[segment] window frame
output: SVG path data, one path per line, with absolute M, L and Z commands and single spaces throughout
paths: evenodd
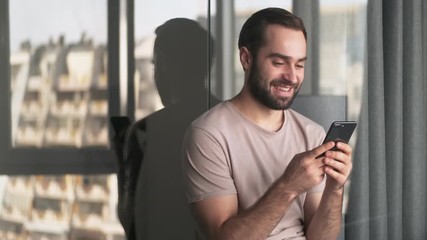
M 0 125 L 3 130 L 0 136 L 0 174 L 13 175 L 46 174 L 104 174 L 116 172 L 117 166 L 117 162 L 114 151 L 111 147 L 60 148 L 47 148 L 25 147 L 13 148 L 11 138 L 11 106 L 10 77 L 10 24 L 9 0 L 4 1 L 0 1 L 0 88 L 2 92 L 0 95 L 0 108 L 4 112 L 0 117 Z M 108 49 L 108 116 L 120 115 L 120 109 L 119 100 L 120 96 L 119 71 L 119 38 L 120 0 L 106 0 L 107 5 Z M 113 134 L 111 129 L 109 129 L 109 140 Z

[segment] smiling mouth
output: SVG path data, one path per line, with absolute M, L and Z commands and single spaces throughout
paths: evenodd
M 289 97 L 289 96 L 293 95 L 293 91 L 294 87 L 291 85 L 274 84 L 273 86 L 272 84 L 273 91 L 279 96 L 285 97 Z
M 279 80 L 275 79 L 277 80 L 272 80 L 270 83 L 271 91 L 274 92 L 275 95 L 280 98 L 287 98 L 291 97 L 296 93 L 298 86 L 297 84 L 287 80 Z
M 274 88 L 280 91 L 286 92 L 290 92 L 292 88 L 291 86 L 274 86 Z

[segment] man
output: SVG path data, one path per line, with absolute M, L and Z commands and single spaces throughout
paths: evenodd
M 250 17 L 242 28 L 239 39 L 240 59 L 245 75 L 244 87 L 237 96 L 216 106 L 193 122 L 186 134 L 183 163 L 187 195 L 193 214 L 199 226 L 202 237 L 210 239 L 336 239 L 340 230 L 343 190 L 352 168 L 351 157 L 352 148 L 348 144 L 329 142 L 321 145 L 325 133 L 322 127 L 289 108 L 303 81 L 306 56 L 306 33 L 302 20 L 285 10 L 277 8 L 269 8 L 257 12 Z M 330 151 L 335 145 L 341 151 Z M 319 157 L 322 153 L 326 153 L 325 157 Z

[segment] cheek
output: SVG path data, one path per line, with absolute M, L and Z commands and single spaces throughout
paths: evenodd
M 303 70 L 297 74 L 298 81 L 301 83 L 303 82 L 304 78 L 304 70 Z
M 282 74 L 282 71 L 276 67 L 269 65 L 262 65 L 258 70 L 259 76 L 263 78 L 262 79 L 272 80 L 273 79 L 277 79 L 281 78 Z

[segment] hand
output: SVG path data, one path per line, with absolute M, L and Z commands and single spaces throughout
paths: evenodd
M 336 147 L 341 151 L 327 151 L 324 158 L 322 160 L 325 165 L 324 170 L 328 177 L 326 184 L 326 189 L 337 190 L 341 190 L 349 177 L 352 169 L 352 148 L 348 144 L 341 142 L 337 142 Z
M 295 155 L 289 164 L 284 173 L 281 179 L 285 183 L 286 183 L 291 192 L 297 195 L 301 194 L 307 191 L 318 184 L 323 180 L 325 174 L 324 169 L 325 165 L 320 159 L 316 158 L 318 156 L 329 150 L 335 146 L 335 142 L 328 142 L 317 147 L 309 151 L 305 152 Z

